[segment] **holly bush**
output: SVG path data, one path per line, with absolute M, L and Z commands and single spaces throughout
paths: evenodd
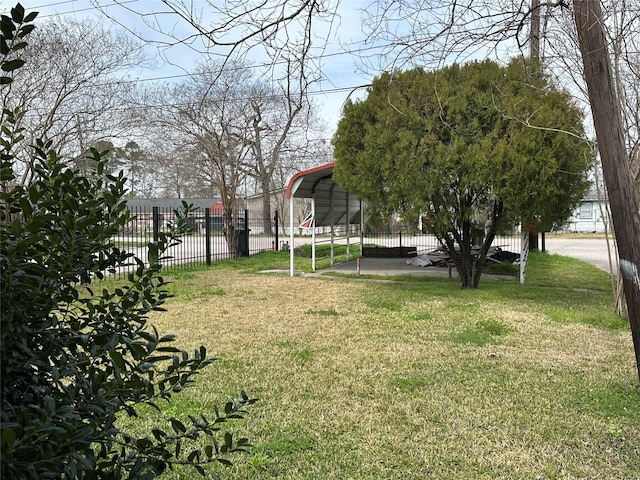
M 179 241 L 179 232 L 184 230 L 185 213 L 179 214 L 173 229 L 161 234 L 158 242 L 148 244 L 148 263 L 115 246 L 111 239 L 132 219 L 124 204 L 125 182 L 124 174 L 108 175 L 103 154 L 93 149 L 91 155 L 96 170 L 87 175 L 67 166 L 46 141 L 38 141 L 29 162 L 19 167 L 12 149 L 21 138 L 20 119 L 24 112 L 3 109 L 0 145 L 0 306 L 0 375 L 1 479 L 149 479 L 178 464 L 190 465 L 204 476 L 206 463 L 229 463 L 228 453 L 247 449 L 248 439 L 236 439 L 225 424 L 246 414 L 246 407 L 256 401 L 242 392 L 240 399 L 229 400 L 224 407 L 185 421 L 168 417 L 165 428 L 155 428 L 143 435 L 132 433 L 122 426 L 127 416 L 136 416 L 139 405 L 150 405 L 159 411 L 172 396 L 193 383 L 198 372 L 213 362 L 203 345 L 190 355 L 174 346 L 174 335 L 162 335 L 148 323 L 149 313 L 162 310 L 169 293 L 160 269 L 167 248 Z M 1 18 L 2 89 L 11 87 L 11 74 L 21 66 L 18 56 L 35 18 L 19 5 Z M 127 279 L 119 282 L 102 282 L 106 275 L 127 268 Z M 16 169 L 29 169 L 29 183 L 17 181 Z

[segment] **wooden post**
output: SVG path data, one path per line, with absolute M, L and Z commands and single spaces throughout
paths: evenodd
M 529 39 L 530 43 L 530 57 L 534 59 L 540 59 L 540 0 L 531 0 L 531 14 L 530 37 Z
M 540 59 L 540 0 L 531 0 L 531 19 L 529 40 L 530 44 L 530 58 L 539 61 Z M 529 233 L 528 246 L 529 250 L 538 250 L 538 231 L 534 227 Z
M 574 0 L 574 16 L 584 68 L 584 72 L 602 165 L 604 178 L 608 193 L 623 279 L 623 285 L 628 310 L 639 380 L 640 374 L 640 222 L 638 200 L 634 193 L 628 153 L 625 146 L 622 118 L 616 92 L 604 31 L 600 2 L 591 0 Z

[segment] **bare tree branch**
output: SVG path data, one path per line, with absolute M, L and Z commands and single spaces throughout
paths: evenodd
M 21 54 L 27 62 L 17 74 L 11 88 L 11 94 L 3 99 L 4 108 L 23 108 L 29 112 L 22 117 L 20 126 L 25 128 L 19 159 L 24 165 L 24 181 L 28 182 L 31 158 L 30 146 L 39 138 L 52 141 L 52 147 L 62 155 L 67 156 L 81 167 L 89 147 L 97 142 L 121 135 L 131 128 L 125 106 L 130 103 L 132 90 L 120 88 L 119 81 L 125 78 L 133 69 L 145 64 L 146 58 L 140 45 L 132 40 L 122 32 L 105 30 L 103 26 L 93 21 L 78 21 L 54 17 L 46 23 L 41 24 L 31 35 L 29 44 Z

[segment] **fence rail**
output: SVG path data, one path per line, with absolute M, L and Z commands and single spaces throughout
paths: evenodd
M 384 255 L 384 249 L 393 249 L 401 254 L 417 252 L 417 255 L 425 254 L 441 247 L 441 245 L 435 236 L 431 234 L 421 233 L 408 233 L 402 230 L 381 230 L 369 229 L 362 237 L 363 243 L 369 256 L 375 255 L 376 248 L 380 249 L 379 256 Z M 516 253 L 520 252 L 521 246 L 521 236 L 518 228 L 514 228 L 513 232 L 496 236 L 491 245 L 502 250 Z M 476 244 L 480 244 L 482 239 L 476 239 Z

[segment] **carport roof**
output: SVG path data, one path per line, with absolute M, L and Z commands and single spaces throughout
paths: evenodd
M 315 223 L 316 227 L 347 224 L 347 214 L 349 217 L 349 224 L 360 224 L 360 200 L 356 195 L 350 194 L 333 181 L 333 170 L 335 162 L 324 165 L 299 172 L 292 177 L 287 188 L 287 198 L 313 198 L 315 206 Z

